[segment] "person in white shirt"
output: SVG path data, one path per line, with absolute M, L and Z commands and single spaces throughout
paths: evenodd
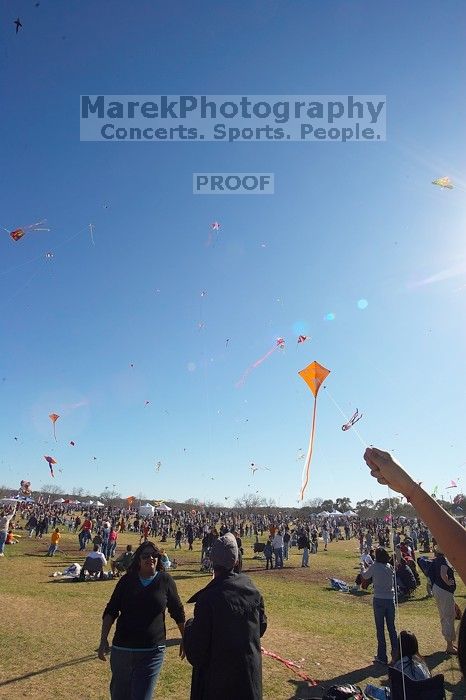
M 277 531 L 272 541 L 272 545 L 274 553 L 275 561 L 275 569 L 279 568 L 283 568 L 283 535 L 281 531 Z

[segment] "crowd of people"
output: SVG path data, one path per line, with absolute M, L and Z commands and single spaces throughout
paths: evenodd
M 389 455 L 372 448 L 364 455 L 374 477 L 409 498 L 419 517 L 407 520 L 320 517 L 312 515 L 296 518 L 287 513 L 256 513 L 232 511 L 183 510 L 141 518 L 136 511 L 95 507 L 77 513 L 65 505 L 22 503 L 0 511 L 0 555 L 4 555 L 9 533 L 23 530 L 31 538 L 51 537 L 47 556 L 54 556 L 60 546 L 61 530 L 76 534 L 78 550 L 86 557 L 78 578 L 103 574 L 106 565 L 119 580 L 104 611 L 99 656 L 104 661 L 110 649 L 108 636 L 116 620 L 116 630 L 110 654 L 112 700 L 131 697 L 149 700 L 153 694 L 165 653 L 165 611 L 175 620 L 181 635 L 180 655 L 193 665 L 191 700 L 238 697 L 255 700 L 262 697 L 261 651 L 260 640 L 267 626 L 264 601 L 251 579 L 242 572 L 243 537 L 254 539 L 254 552 L 264 560 L 266 569 L 280 569 L 286 566 L 292 546 L 302 551 L 301 566 L 306 568 L 321 543 L 325 552 L 334 540 L 355 538 L 359 545 L 361 572 L 358 582 L 363 588 L 372 583 L 377 649 L 374 662 L 388 665 L 415 681 L 430 678 L 430 672 L 419 653 L 416 635 L 408 630 L 396 631 L 395 606 L 403 595 L 409 596 L 420 583 L 417 567 L 426 552 L 434 551 L 434 559 L 424 559 L 422 567 L 438 608 L 447 654 L 459 654 L 461 669 L 465 671 L 465 625 L 463 616 L 458 647 L 456 642 L 454 590 L 456 585 L 453 568 L 466 582 L 465 525 L 447 514 Z M 207 561 L 213 580 L 187 602 L 195 602 L 194 619 L 187 621 L 174 578 L 169 574 L 172 563 L 161 545 L 172 539 L 175 548 L 192 550 L 195 539 L 201 542 L 201 565 Z M 117 555 L 118 534 L 129 531 L 138 534 L 140 543 L 135 552 L 132 545 Z M 386 651 L 385 626 L 388 632 L 390 654 Z

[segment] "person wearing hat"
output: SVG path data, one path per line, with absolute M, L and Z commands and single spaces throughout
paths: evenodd
M 119 580 L 103 613 L 101 640 L 97 656 L 104 661 L 109 650 L 108 636 L 113 623 L 117 619 L 116 630 L 113 640 L 110 659 L 111 672 L 110 693 L 111 700 L 151 700 L 163 662 L 166 645 L 165 612 L 167 608 L 183 636 L 185 617 L 183 606 L 177 591 L 176 583 L 170 575 L 164 572 L 158 548 L 151 541 L 142 543 L 136 550 L 126 575 Z M 183 646 L 180 644 L 180 656 L 184 658 Z
M 263 597 L 248 576 L 242 573 L 235 573 L 233 570 L 238 559 L 238 547 L 234 534 L 228 533 L 214 541 L 210 556 L 214 571 L 214 577 L 207 586 L 195 594 L 187 603 L 195 602 L 194 617 L 186 622 L 183 641 L 186 658 L 193 667 L 190 700 L 262 700 L 262 664 L 260 639 L 265 632 L 267 625 Z

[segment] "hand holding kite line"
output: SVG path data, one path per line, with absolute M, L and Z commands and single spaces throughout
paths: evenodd
M 355 412 L 348 422 L 341 426 L 343 431 L 347 431 L 348 430 L 358 422 L 363 416 L 359 412 L 357 408 Z
M 397 461 L 388 452 L 372 447 L 366 449 L 364 453 L 364 459 L 371 472 L 371 474 L 379 483 L 388 485 L 391 489 L 404 495 L 431 531 L 438 543 L 440 550 L 443 551 L 464 582 L 466 583 L 466 559 L 464 555 L 466 548 L 466 531 L 460 523 L 451 516 L 417 483 L 411 477 Z
M 311 390 L 314 396 L 314 402 L 311 432 L 307 455 L 304 463 L 302 475 L 302 483 L 300 493 L 300 500 L 303 500 L 305 490 L 307 486 L 309 478 L 309 470 L 312 457 L 316 420 L 317 396 L 319 390 L 326 378 L 330 373 L 330 371 L 315 361 L 299 372 L 299 374 L 307 384 Z

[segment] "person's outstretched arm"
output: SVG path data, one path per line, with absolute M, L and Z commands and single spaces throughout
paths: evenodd
M 446 554 L 450 562 L 457 571 L 464 583 L 466 583 L 466 529 L 454 518 L 447 513 L 419 484 L 415 482 L 397 461 L 387 452 L 372 447 L 365 450 L 364 459 L 371 471 L 371 475 L 376 478 L 379 483 L 388 485 L 391 489 L 405 496 L 431 531 L 438 543 L 440 550 Z

